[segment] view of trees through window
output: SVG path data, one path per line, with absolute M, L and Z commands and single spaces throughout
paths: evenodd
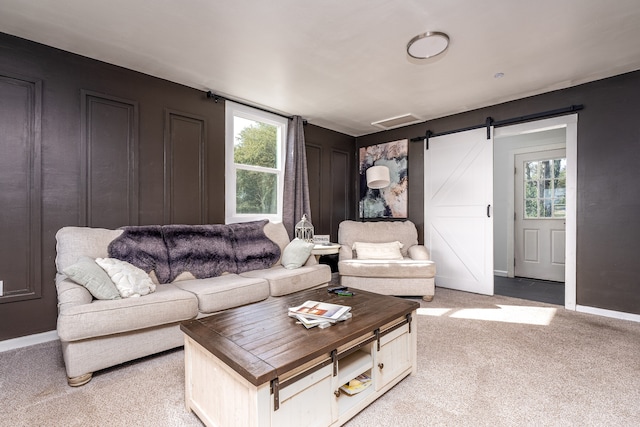
M 236 212 L 243 214 L 277 214 L 278 166 L 278 127 L 270 124 L 246 119 L 236 116 L 234 120 L 235 137 L 234 146 L 234 162 L 236 166 Z
M 525 217 L 530 219 L 537 218 L 564 218 L 566 214 L 566 158 L 525 162 L 524 192 L 525 196 Z

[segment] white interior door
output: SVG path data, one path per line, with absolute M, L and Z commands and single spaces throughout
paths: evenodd
M 473 130 L 436 137 L 429 139 L 429 146 L 425 153 L 425 245 L 429 248 L 432 258 L 436 264 L 436 286 L 483 294 L 493 295 L 493 223 L 491 207 L 493 196 L 493 138 L 487 139 L 486 127 Z
M 564 149 L 558 149 L 515 155 L 515 223 L 514 227 L 515 241 L 515 276 L 562 282 L 565 280 L 565 243 L 566 191 L 566 169 L 567 163 Z

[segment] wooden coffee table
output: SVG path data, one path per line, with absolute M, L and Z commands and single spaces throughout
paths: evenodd
M 229 310 L 209 317 L 183 322 L 181 328 L 185 335 L 185 401 L 188 410 L 193 410 L 207 426 L 325 426 L 341 425 L 416 369 L 416 330 L 415 311 L 419 306 L 419 302 L 352 289 L 356 294 L 351 297 L 341 297 L 327 292 L 326 288 L 305 291 Z M 301 304 L 308 300 L 322 301 L 351 306 L 353 318 L 324 329 L 306 329 L 287 315 L 287 308 Z M 348 395 L 339 388 L 361 374 L 371 377 L 371 385 L 358 394 Z

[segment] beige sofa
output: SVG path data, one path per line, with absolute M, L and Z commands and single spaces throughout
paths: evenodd
M 430 259 L 429 253 L 426 247 L 418 244 L 418 237 L 415 225 L 410 221 L 392 221 L 366 222 L 344 221 L 339 225 L 338 242 L 341 246 L 338 265 L 341 285 L 389 295 L 404 296 L 420 296 L 427 301 L 431 301 L 434 295 L 436 266 Z
M 85 287 L 69 279 L 62 271 L 84 257 L 95 259 L 109 257 L 109 244 L 121 236 L 124 231 L 84 227 L 64 227 L 57 232 L 56 283 L 58 299 L 57 332 L 61 342 L 69 386 L 83 385 L 91 379 L 93 372 L 128 361 L 183 345 L 184 337 L 178 326 L 181 321 L 209 315 L 230 308 L 326 284 L 332 279 L 329 266 L 318 264 L 312 254 L 301 268 L 287 269 L 281 265 L 282 254 L 289 243 L 288 235 L 282 223 L 265 223 L 262 237 L 276 243 L 279 250 L 277 261 L 268 268 L 197 279 L 186 273 L 169 283 L 157 284 L 155 292 L 139 297 L 107 300 L 95 299 Z M 195 253 L 200 248 L 193 247 Z

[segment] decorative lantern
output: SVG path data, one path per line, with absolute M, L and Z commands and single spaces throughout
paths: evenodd
M 303 214 L 301 221 L 296 224 L 295 229 L 295 237 L 299 239 L 303 240 L 307 242 L 313 242 L 314 234 L 314 228 L 311 222 L 307 219 L 306 214 Z

